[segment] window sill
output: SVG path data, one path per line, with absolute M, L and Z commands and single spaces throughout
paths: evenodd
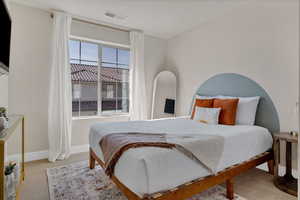
M 127 117 L 129 118 L 130 117 L 129 113 L 125 113 L 121 114 L 109 114 L 105 115 L 105 114 L 97 116 L 86 116 L 76 117 L 72 117 L 72 119 L 73 121 L 80 120 L 98 119 L 108 119 L 112 118 Z

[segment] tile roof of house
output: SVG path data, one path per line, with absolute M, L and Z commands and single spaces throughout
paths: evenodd
M 97 82 L 98 79 L 97 68 L 99 66 L 80 64 L 75 64 L 71 63 L 71 73 L 72 81 L 89 82 Z M 122 80 L 127 82 L 128 80 L 128 71 L 129 70 L 125 69 L 106 67 L 102 67 L 100 72 L 101 76 L 101 80 L 107 82 L 121 82 Z M 122 78 L 123 74 L 125 77 Z

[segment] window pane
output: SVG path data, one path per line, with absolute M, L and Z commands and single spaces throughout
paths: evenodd
M 106 67 L 102 67 L 101 70 L 102 92 L 101 90 L 102 98 L 102 111 L 103 113 L 112 112 L 128 112 L 129 110 L 129 102 L 128 98 L 129 94 L 129 87 L 128 80 L 129 70 L 127 69 L 110 68 Z
M 120 77 L 118 74 L 118 70 L 115 68 L 105 67 L 101 67 L 101 76 L 100 76 L 102 87 L 101 93 L 102 99 L 102 112 L 115 112 L 116 110 L 117 102 L 116 96 L 117 98 L 117 81 Z
M 97 98 L 98 100 L 97 91 L 97 82 L 93 82 L 89 83 L 83 83 L 81 84 L 82 90 L 81 89 L 80 107 L 80 116 L 92 116 L 97 115 L 98 105 Z
M 129 86 L 128 82 L 120 82 L 119 85 L 120 85 L 118 89 L 118 100 L 117 111 L 122 112 L 129 112 Z
M 80 94 L 81 90 L 80 85 L 79 83 L 72 82 L 72 112 L 73 117 L 77 117 L 80 116 L 79 113 Z
M 118 64 L 123 64 L 121 65 L 128 66 L 129 64 L 129 60 L 130 56 L 129 54 L 129 50 L 119 49 L 118 50 Z
M 101 67 L 102 95 L 102 112 L 129 112 L 129 83 L 128 85 L 129 77 L 129 50 L 113 48 L 111 47 L 102 47 L 102 63 Z
M 98 85 L 97 79 L 98 81 L 98 73 L 97 66 L 77 65 L 72 65 L 71 63 L 72 79 L 72 87 L 73 91 L 72 98 L 72 106 L 73 116 L 88 116 L 97 115 L 98 105 L 98 95 L 97 91 Z
M 96 44 L 84 42 L 82 42 L 81 45 L 81 60 L 90 61 L 96 61 L 97 63 L 98 59 L 98 45 Z
M 118 70 L 120 74 L 121 79 L 120 86 L 117 93 L 118 95 L 118 111 L 121 112 L 129 112 L 129 70 L 127 69 L 118 69 Z
M 80 42 L 76 40 L 69 40 L 69 50 L 70 58 L 76 59 L 80 59 L 80 53 L 78 52 L 80 52 L 79 48 L 80 50 Z
M 102 47 L 102 62 L 111 63 L 116 63 L 117 55 L 116 56 L 117 52 L 116 48 L 108 47 L 104 47 L 106 46 Z

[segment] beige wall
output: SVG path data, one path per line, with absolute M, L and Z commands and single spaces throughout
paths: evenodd
M 71 31 L 71 35 L 73 36 L 77 36 L 92 39 L 108 42 L 109 42 L 126 45 L 130 45 L 129 32 L 121 31 L 116 30 L 91 24 L 84 23 L 82 22 L 74 21 L 72 22 Z
M 9 113 L 14 114 L 24 114 L 26 118 L 26 124 L 25 128 L 26 134 L 26 151 L 31 152 L 44 150 L 48 148 L 47 123 L 48 91 L 48 87 L 50 59 L 50 42 L 52 27 L 52 20 L 47 12 L 40 10 L 13 4 L 11 6 L 12 16 L 11 61 L 10 66 L 8 99 Z
M 168 45 L 168 54 L 167 63 L 177 72 L 179 80 L 177 111 L 180 115 L 184 115 L 188 113 L 192 97 L 199 86 L 207 79 L 219 73 L 232 72 L 239 73 L 248 77 L 259 83 L 270 95 L 279 113 L 281 130 L 286 131 L 297 129 L 298 122 L 296 111 L 296 103 L 298 100 L 298 82 L 299 30 L 298 5 L 296 1 L 293 3 L 261 3 L 245 4 L 238 9 L 232 11 L 221 18 L 217 18 L 204 24 L 196 29 L 169 40 Z
M 50 60 L 50 51 L 52 27 L 52 20 L 49 13 L 45 11 L 16 4 L 11 4 L 13 22 L 12 31 L 11 66 L 9 77 L 9 113 L 20 113 L 25 115 L 26 119 L 26 151 L 29 152 L 43 151 L 48 149 L 47 121 L 48 119 L 48 96 Z M 154 37 L 146 36 L 145 41 L 145 62 L 147 97 L 150 105 L 152 96 L 152 85 L 155 73 L 158 73 L 159 69 L 165 62 L 166 41 Z M 120 117 L 105 117 L 90 119 L 85 119 L 73 120 L 72 145 L 83 145 L 88 144 L 88 133 L 90 124 L 99 121 L 113 121 L 128 120 L 128 117 L 124 116 Z M 17 143 L 19 139 L 12 139 Z M 149 117 L 150 115 L 150 107 L 149 105 Z M 10 152 L 15 153 L 12 149 Z

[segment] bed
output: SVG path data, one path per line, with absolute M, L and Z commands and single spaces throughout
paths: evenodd
M 258 107 L 256 121 L 254 126 L 238 125 L 234 126 L 201 124 L 186 117 L 182 117 L 171 119 L 141 121 L 98 123 L 94 124 L 90 130 L 90 169 L 94 168 L 96 160 L 102 166 L 104 165 L 102 152 L 99 145 L 99 142 L 103 136 L 111 133 L 132 132 L 179 134 L 183 132 L 187 134 L 195 134 L 199 133 L 219 135 L 225 138 L 224 143 L 224 150 L 220 161 L 217 168 L 216 174 L 212 175 L 205 167 L 200 165 L 179 152 L 171 149 L 167 149 L 152 147 L 146 147 L 130 149 L 123 154 L 116 165 L 114 174 L 111 178 L 126 196 L 131 200 L 151 199 L 160 200 L 182 200 L 220 183 L 226 182 L 227 186 L 227 195 L 228 199 L 233 199 L 233 177 L 245 171 L 261 164 L 267 161 L 271 172 L 273 168 L 272 133 L 279 131 L 279 122 L 276 110 L 270 98 L 264 90 L 257 84 L 253 81 L 243 76 L 235 74 L 221 74 L 210 79 L 200 86 L 195 95 L 216 95 L 218 94 L 236 96 L 260 96 L 261 100 Z

